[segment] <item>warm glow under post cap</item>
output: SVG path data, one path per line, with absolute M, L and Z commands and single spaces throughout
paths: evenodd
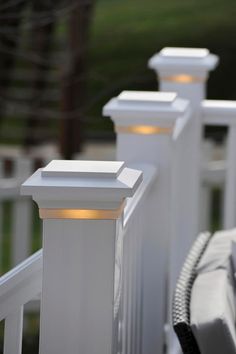
M 118 134 L 147 135 L 172 135 L 176 120 L 176 119 L 184 115 L 189 109 L 189 103 L 185 100 L 178 98 L 176 93 L 172 92 L 140 91 L 124 91 L 116 97 L 110 100 L 103 108 L 103 114 L 111 117 L 115 124 L 115 130 Z
M 96 220 L 101 219 L 113 220 L 119 218 L 123 212 L 126 197 L 131 197 L 135 192 L 142 180 L 142 171 L 126 168 L 123 161 L 78 161 L 54 160 L 45 167 L 35 172 L 22 186 L 21 193 L 27 195 L 31 195 L 37 203 L 39 207 L 39 211 L 41 219 L 92 219 Z
M 149 59 L 148 63 L 148 67 L 155 70 L 159 78 L 163 81 L 169 81 L 178 84 L 192 84 L 203 83 L 208 77 L 209 71 L 215 69 L 219 61 L 218 56 L 210 53 L 208 49 L 204 48 L 171 48 L 167 47 L 162 49 L 159 53 L 155 54 Z

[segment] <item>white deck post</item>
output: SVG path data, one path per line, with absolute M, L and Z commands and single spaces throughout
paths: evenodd
M 171 163 L 173 143 L 172 138 L 173 131 L 177 118 L 183 117 L 188 109 L 188 102 L 177 98 L 175 94 L 169 93 L 125 91 L 104 106 L 104 115 L 110 116 L 114 122 L 117 135 L 117 158 L 124 160 L 129 163 L 148 163 L 158 167 L 158 176 L 157 181 L 152 188 L 148 205 L 148 219 L 142 221 L 146 223 L 146 231 L 143 242 L 143 323 L 142 354 L 160 354 L 164 352 L 164 326 L 166 319 L 167 296 L 166 294 L 169 241 L 171 225 Z
M 40 215 L 43 220 L 43 277 L 40 344 L 40 354 L 113 354 L 113 320 L 114 280 L 115 240 L 119 229 L 122 225 L 122 217 L 125 198 L 132 196 L 142 180 L 142 172 L 125 168 L 123 162 L 70 161 L 60 161 L 54 160 L 43 169 L 39 170 L 22 185 L 22 192 L 33 197 L 39 207 Z
M 189 100 L 193 111 L 193 122 L 191 130 L 186 138 L 186 147 L 192 157 L 191 159 L 192 162 L 188 169 L 188 179 L 191 184 L 191 188 L 192 192 L 191 197 L 192 200 L 189 204 L 191 209 L 192 220 L 191 220 L 193 235 L 196 235 L 201 229 L 202 222 L 200 220 L 199 206 L 201 164 L 201 143 L 203 126 L 201 112 L 201 103 L 206 95 L 206 82 L 210 71 L 214 69 L 218 63 L 218 56 L 209 53 L 208 49 L 184 48 L 165 48 L 156 54 L 149 60 L 148 65 L 150 68 L 155 70 L 159 80 L 159 90 L 176 92 L 178 96 Z

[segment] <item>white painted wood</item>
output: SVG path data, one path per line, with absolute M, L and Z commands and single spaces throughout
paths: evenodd
M 169 47 L 165 47 L 160 51 L 160 55 L 165 57 L 174 58 L 180 58 L 184 59 L 188 58 L 195 59 L 202 59 L 206 58 L 209 54 L 209 50 L 205 48 L 187 48 Z
M 28 198 L 20 197 L 19 193 L 19 189 L 20 185 L 25 179 L 29 177 L 32 171 L 32 161 L 29 159 L 22 159 L 15 160 L 15 165 L 14 174 L 18 184 L 18 195 L 13 205 L 13 219 L 12 242 L 12 262 L 13 266 L 14 266 L 25 259 L 30 255 L 31 251 L 31 246 L 32 234 L 31 236 L 32 228 L 32 201 Z
M 0 183 L 0 188 L 1 192 L 0 195 L 0 201 L 7 200 L 15 200 L 19 195 L 20 186 L 19 182 L 17 178 L 1 178 Z
M 227 229 L 235 227 L 236 223 L 236 160 L 235 156 L 236 146 L 236 125 L 231 125 L 229 128 L 227 140 L 227 150 L 226 173 L 225 193 L 224 208 L 224 228 Z
M 234 124 L 236 124 L 236 101 L 213 100 L 203 100 L 202 102 L 201 109 L 203 117 L 203 122 L 208 125 L 213 125 L 228 126 Z
M 202 232 L 211 230 L 211 204 L 213 195 L 212 188 L 211 177 L 215 178 L 214 177 L 214 173 L 211 174 L 212 170 L 211 166 L 213 158 L 214 144 L 210 141 L 204 141 L 202 145 L 202 179 L 200 191 L 200 231 Z
M 192 159 L 192 150 L 187 148 L 191 145 L 191 132 L 193 124 L 192 118 L 189 124 L 183 125 L 181 134 L 178 135 L 178 139 L 174 140 L 174 145 L 172 151 L 172 172 L 170 184 L 171 186 L 171 194 L 170 213 L 171 235 L 168 247 L 168 253 L 167 270 L 166 274 L 167 280 L 166 300 L 167 306 L 167 322 L 169 330 L 166 333 L 167 347 L 167 351 L 174 346 L 175 336 L 171 324 L 171 314 L 173 294 L 178 276 L 184 260 L 196 235 L 193 230 L 194 222 L 192 214 L 192 188 L 191 171 L 190 171 Z
M 93 209 L 98 207 L 96 203 L 101 202 L 99 209 L 107 208 L 102 203 L 105 198 L 106 203 L 114 203 L 113 208 L 117 207 L 117 200 L 122 200 L 123 198 L 132 196 L 138 187 L 142 179 L 142 172 L 123 167 L 116 179 L 112 178 L 91 178 L 55 177 L 48 178 L 41 175 L 41 169 L 35 172 L 21 187 L 22 194 L 29 195 L 33 195 L 33 199 L 36 200 L 40 208 L 52 208 L 55 204 L 57 208 L 62 207 L 67 208 L 69 204 L 71 208 L 80 208 L 81 206 Z
M 15 201 L 13 209 L 13 222 L 12 245 L 12 256 L 11 254 L 12 261 L 11 263 L 13 266 L 18 264 L 20 262 L 25 259 L 29 256 L 31 252 L 32 240 L 32 205 L 31 201 L 25 198 Z
M 128 200 L 124 213 L 124 228 L 118 235 L 118 244 L 123 245 L 118 249 L 120 250 L 116 258 L 118 259 L 117 265 L 119 265 L 121 270 L 122 286 L 122 291 L 120 301 L 118 316 L 119 327 L 121 328 L 120 345 L 120 349 L 119 353 L 126 354 L 139 354 L 143 353 L 142 343 L 143 331 L 143 294 L 144 290 L 143 279 L 143 254 L 146 241 L 146 235 L 149 234 L 149 209 L 150 195 L 153 191 L 152 186 L 156 185 L 157 171 L 153 166 L 142 164 L 131 164 L 132 168 L 142 169 L 144 174 L 144 179 L 142 183 L 133 198 Z
M 21 354 L 22 352 L 22 343 L 23 321 L 23 306 L 21 306 L 18 310 L 8 315 L 5 320 L 4 341 L 4 354 Z
M 214 69 L 217 65 L 219 60 L 217 56 L 209 53 L 208 49 L 202 48 L 164 48 L 158 53 L 154 55 L 149 59 L 148 63 L 148 67 L 156 71 L 161 82 L 163 77 L 169 77 L 178 74 L 189 74 L 199 78 L 203 79 L 207 77 L 209 71 Z M 172 92 L 177 92 L 179 91 L 173 90 Z
M 119 102 L 130 104 L 134 103 L 137 104 L 145 104 L 146 102 L 155 104 L 157 102 L 160 104 L 168 104 L 173 103 L 177 96 L 176 93 L 169 93 L 171 92 L 165 93 L 153 91 L 123 91 L 117 98 Z
M 10 313 L 18 311 L 20 307 L 36 297 L 41 292 L 42 286 L 42 251 L 39 251 L 24 261 L 7 273 L 3 275 L 0 279 L 0 321 L 7 317 Z
M 209 161 L 207 164 L 203 165 L 202 176 L 204 183 L 207 184 L 212 187 L 223 187 L 221 186 L 225 183 L 226 165 L 226 161 L 224 160 L 218 160 L 214 161 Z
M 177 139 L 175 150 L 172 191 L 173 207 L 172 213 L 175 220 L 172 229 L 170 256 L 169 292 L 168 309 L 170 322 L 171 303 L 172 295 L 178 273 L 180 269 L 185 255 L 187 254 L 188 248 L 195 238 L 200 229 L 200 208 L 201 164 L 202 115 L 201 114 L 201 104 L 205 96 L 206 87 L 205 82 L 208 77 L 208 72 L 216 67 L 218 61 L 218 57 L 209 53 L 206 49 L 166 48 L 159 53 L 155 55 L 149 60 L 148 65 L 150 68 L 154 69 L 159 79 L 159 90 L 166 92 L 176 92 L 178 96 L 190 100 L 192 111 L 192 122 L 188 128 L 184 133 L 184 139 Z M 175 335 L 170 332 L 168 347 L 172 348 Z M 177 252 L 182 244 L 182 249 Z
M 202 111 L 203 117 L 205 124 L 214 125 L 224 125 L 228 126 L 227 148 L 226 167 L 225 183 L 224 202 L 224 209 L 223 224 L 226 229 L 230 228 L 235 226 L 236 222 L 236 209 L 235 205 L 236 201 L 236 166 L 235 160 L 236 138 L 236 102 L 234 101 L 203 100 L 202 105 Z
M 212 213 L 213 192 L 213 188 L 217 188 L 220 189 L 221 193 L 224 193 L 225 182 L 226 168 L 226 160 L 215 160 L 215 153 L 216 147 L 213 143 L 209 141 L 205 141 L 202 146 L 202 177 L 200 205 L 200 231 L 211 231 L 212 225 L 213 220 L 211 219 Z M 224 215 L 220 215 L 220 224 L 222 224 L 223 216 Z M 223 206 L 222 209 L 223 212 Z
M 40 353 L 45 354 L 63 353 L 78 354 L 112 354 L 117 342 L 119 327 L 115 327 L 114 312 L 114 303 L 116 296 L 114 289 L 119 289 L 119 285 L 114 287 L 114 280 L 116 252 L 115 248 L 117 237 L 122 227 L 122 216 L 117 220 L 100 220 L 44 219 L 43 224 L 44 233 L 43 240 L 43 281 L 41 317 Z M 44 177 L 39 170 L 23 184 L 23 193 L 33 194 L 33 198 L 37 201 L 40 207 L 51 201 L 51 206 L 55 208 L 64 208 L 77 203 L 80 207 L 89 206 L 92 210 L 95 204 L 100 209 L 109 209 L 112 201 L 114 205 L 120 205 L 125 198 L 132 196 L 139 186 L 142 179 L 142 172 L 122 167 L 116 179 L 108 173 L 107 178 L 94 177 L 94 170 L 87 179 L 83 177 L 72 178 L 69 170 L 67 175 L 67 165 L 62 163 L 63 177 Z M 101 161 L 99 170 L 106 174 L 107 168 Z
M 142 230 L 144 239 L 143 238 L 142 284 L 143 288 L 142 299 L 143 308 L 142 317 L 142 353 L 154 354 L 163 352 L 164 344 L 164 325 L 166 317 L 166 281 L 168 262 L 168 248 L 171 230 L 171 216 L 170 212 L 171 202 L 171 160 L 173 152 L 173 135 L 178 136 L 188 120 L 189 110 L 187 101 L 177 98 L 164 100 L 164 102 L 159 102 L 160 97 L 165 97 L 165 93 L 154 101 L 152 91 L 149 99 L 148 94 L 142 95 L 141 103 L 136 104 L 134 100 L 129 99 L 125 103 L 115 97 L 104 106 L 103 113 L 111 116 L 116 128 L 120 126 L 146 125 L 166 127 L 171 130 L 170 134 L 152 134 L 148 135 L 127 133 L 117 133 L 117 158 L 123 160 L 128 164 L 139 163 L 148 163 L 158 167 L 158 179 L 152 185 L 148 195 L 148 201 L 145 206 L 142 217 L 145 226 Z M 131 342 L 132 334 L 129 329 L 132 322 L 129 310 L 129 302 L 131 298 L 129 287 L 131 274 L 125 278 L 126 297 L 125 295 L 126 323 L 123 329 L 126 336 L 123 353 L 128 353 L 133 348 Z M 124 261 L 129 270 L 134 260 L 124 255 Z M 179 124 L 176 131 L 176 123 L 179 118 L 186 122 Z M 126 223 L 127 228 L 130 222 L 129 217 Z M 137 211 L 134 207 L 134 216 Z M 133 95 L 137 95 L 136 91 Z
M 13 220 L 12 243 L 12 262 L 13 266 L 17 264 L 25 259 L 29 256 L 31 252 L 32 230 L 32 201 L 28 198 L 24 198 L 19 195 L 13 205 Z M 15 161 L 15 169 L 14 174 L 18 181 L 19 186 L 27 177 L 29 177 L 32 171 L 32 161 L 29 159 L 20 159 Z
M 214 69 L 218 62 L 218 57 L 209 53 L 208 49 L 190 48 L 164 48 L 161 52 L 155 55 L 150 59 L 148 64 L 150 68 L 154 69 L 158 75 L 160 88 L 161 91 L 172 91 L 177 92 L 179 96 L 190 100 L 191 106 L 193 109 L 193 121 L 191 132 L 189 132 L 191 142 L 188 146 L 192 154 L 191 166 L 188 166 L 189 179 L 192 184 L 192 202 L 190 203 L 191 212 L 190 210 L 193 234 L 198 234 L 200 222 L 199 210 L 200 180 L 201 162 L 201 158 L 200 154 L 201 148 L 202 122 L 201 109 L 202 102 L 205 97 L 206 84 L 204 80 L 207 79 L 209 71 Z M 186 83 L 177 82 L 164 79 L 167 77 L 187 74 L 195 78 L 204 79 L 202 80 Z
M 213 193 L 212 194 L 212 189 L 210 186 L 203 182 L 201 188 L 200 193 L 201 191 L 200 200 L 200 230 L 204 232 L 205 231 L 210 231 L 212 230 L 211 223 L 211 205 Z
M 96 178 L 116 178 L 124 167 L 124 163 L 119 161 L 103 161 L 101 165 L 101 161 L 81 161 L 59 160 L 53 160 L 44 168 L 43 168 L 41 173 L 43 177 L 69 177 Z M 66 173 L 62 170 L 66 168 Z
M 124 227 L 128 224 L 130 219 L 135 211 L 137 206 L 148 192 L 154 182 L 158 177 L 158 169 L 154 166 L 146 164 L 140 163 L 132 163 L 134 164 L 129 164 L 130 167 L 143 171 L 143 181 L 141 185 L 139 187 L 137 191 L 132 198 L 128 198 L 127 201 L 124 212 Z
M 153 96 L 155 92 L 152 91 L 145 95 L 141 95 L 142 98 L 139 104 L 136 99 L 130 99 L 126 101 L 116 98 L 111 99 L 103 108 L 103 112 L 104 116 L 110 116 L 114 122 L 116 127 L 123 126 L 123 127 L 130 126 L 143 125 L 173 128 L 175 124 L 176 118 L 182 116 L 189 109 L 187 101 L 177 98 L 169 99 L 169 93 L 163 93 L 154 99 Z M 137 91 L 124 91 L 131 96 L 137 96 Z M 123 147 L 118 143 L 118 157 L 119 155 L 119 150 Z M 148 135 L 148 139 L 152 139 L 152 135 Z M 141 159 L 139 162 L 149 162 Z M 125 134 L 127 137 L 131 134 Z M 119 136 L 124 134 L 117 134 Z
M 45 354 L 67 353 L 74 354 L 112 354 L 113 328 L 113 311 L 114 263 L 116 228 L 116 221 L 92 220 L 45 220 L 43 245 L 44 251 L 44 271 L 42 299 L 40 353 Z
M 166 352 L 169 354 L 183 354 L 182 350 L 180 346 L 179 340 L 178 340 L 177 336 L 173 336 L 172 340 L 170 344 L 166 349 Z M 170 323 L 171 324 L 166 324 L 165 327 L 166 343 L 168 342 L 170 334 L 169 332 L 172 331 L 172 324 Z

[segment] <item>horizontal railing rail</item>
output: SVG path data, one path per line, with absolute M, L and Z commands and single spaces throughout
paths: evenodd
M 11 178 L 4 178 L 0 179 L 0 201 L 9 200 L 15 200 L 16 198 L 20 198 L 19 193 L 20 195 L 20 187 L 22 182 L 20 181 L 19 180 L 19 179 L 13 177 Z
M 123 224 L 124 228 L 124 232 L 129 223 L 129 221 L 132 217 L 133 213 L 135 213 L 138 204 L 142 202 L 152 185 L 156 180 L 158 177 L 158 168 L 154 166 L 146 164 L 140 164 L 136 163 L 135 165 L 134 163 L 129 166 L 135 169 L 140 170 L 143 172 L 143 181 L 136 193 L 132 198 L 127 198 L 126 207 L 125 205 L 124 214 L 124 222 Z
M 203 100 L 201 104 L 201 110 L 204 124 L 208 125 L 221 126 L 229 126 L 232 124 L 236 124 L 236 101 L 218 100 Z
M 41 292 L 42 288 L 42 250 L 40 250 L 14 268 L 10 271 L 3 275 L 0 279 L 0 320 L 2 320 L 28 302 L 35 299 Z
M 23 322 L 24 310 L 24 305 L 33 300 L 39 300 L 42 290 L 42 250 L 40 250 L 7 273 L 0 278 L 0 321 L 5 320 L 4 333 L 4 354 L 21 354 L 22 350 Z

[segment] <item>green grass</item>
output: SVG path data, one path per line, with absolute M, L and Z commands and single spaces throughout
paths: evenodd
M 234 0 L 227 0 L 223 2 L 219 0 L 167 0 L 163 1 L 149 0 L 143 1 L 139 0 L 113 1 L 99 0 L 96 5 L 93 24 L 91 31 L 91 38 L 89 56 L 90 77 L 89 82 L 89 101 L 93 103 L 88 108 L 88 112 L 97 117 L 102 127 L 106 128 L 106 122 L 99 119 L 103 105 L 110 97 L 115 95 L 124 89 L 156 89 L 156 79 L 154 73 L 147 69 L 147 61 L 151 55 L 166 46 L 177 46 L 206 47 L 221 57 L 221 67 L 213 74 L 209 84 L 209 96 L 216 98 L 236 99 L 236 91 L 235 86 L 236 70 L 234 70 L 236 53 L 236 26 L 235 22 L 236 4 Z
M 3 228 L 2 251 L 2 257 L 0 267 L 0 275 L 6 272 L 12 268 L 11 260 L 12 252 L 12 220 L 13 204 L 10 202 L 3 202 Z M 33 207 L 32 228 L 31 250 L 31 254 L 37 251 L 41 246 L 42 242 L 41 221 L 38 215 L 38 208 L 35 203 L 32 203 Z

